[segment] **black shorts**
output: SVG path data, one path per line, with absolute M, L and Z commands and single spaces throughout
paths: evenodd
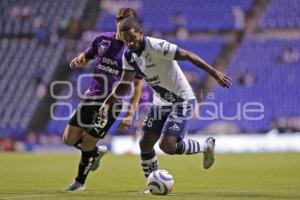
M 102 104 L 102 102 L 95 101 L 89 100 L 83 100 L 74 111 L 68 124 L 74 126 L 79 127 L 85 129 L 88 133 L 94 137 L 101 139 L 104 138 L 107 133 L 107 132 L 115 121 L 117 117 L 121 111 L 122 107 L 122 102 L 117 102 L 111 106 L 108 112 L 107 118 L 104 119 L 99 116 L 99 110 Z

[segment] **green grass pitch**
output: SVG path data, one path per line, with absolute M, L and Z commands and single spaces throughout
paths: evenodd
M 161 169 L 166 169 L 174 176 L 175 182 L 175 186 L 172 192 L 167 196 L 155 196 L 142 194 L 139 192 L 143 189 L 145 182 L 140 167 L 139 156 L 131 155 L 118 156 L 109 154 L 103 158 L 102 166 L 98 171 L 91 173 L 87 181 L 87 190 L 83 192 L 65 192 L 61 190 L 73 179 L 77 169 L 79 154 L 65 153 L 35 153 L 31 154 L 27 153 L 0 153 L 0 199 L 50 200 L 63 200 L 68 199 L 72 200 L 117 199 L 126 200 L 149 199 L 170 199 L 174 200 L 197 199 L 201 200 L 236 199 L 246 200 L 259 199 L 263 200 L 276 199 L 287 200 L 296 199 L 300 199 L 300 154 L 295 153 L 277 154 L 248 154 L 226 155 L 220 154 L 216 156 L 216 164 L 209 170 L 202 169 L 202 157 L 198 155 L 188 156 L 159 156 L 159 165 Z

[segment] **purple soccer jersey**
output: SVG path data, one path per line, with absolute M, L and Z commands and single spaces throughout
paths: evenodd
M 84 51 L 86 58 L 95 60 L 92 63 L 93 73 L 94 75 L 90 83 L 88 88 L 85 92 L 86 98 L 90 98 L 105 99 L 107 95 L 111 93 L 114 86 L 120 80 L 122 73 L 122 58 L 123 52 L 127 46 L 123 42 L 115 39 L 115 32 L 106 32 L 101 34 L 93 41 L 91 46 Z

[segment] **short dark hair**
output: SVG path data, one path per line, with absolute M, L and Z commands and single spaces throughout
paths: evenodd
M 115 19 L 117 23 L 118 22 L 122 20 L 129 17 L 135 17 L 135 18 L 137 17 L 137 13 L 135 9 L 127 7 L 123 8 L 121 8 L 119 9 Z
M 132 29 L 132 28 L 136 30 L 141 30 L 142 28 L 140 23 L 137 18 L 131 17 L 127 17 L 129 18 L 126 18 L 120 22 L 119 30 L 122 31 L 124 31 Z

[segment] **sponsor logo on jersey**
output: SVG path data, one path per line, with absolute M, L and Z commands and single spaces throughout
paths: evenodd
M 111 74 L 118 75 L 120 74 L 120 71 L 116 69 L 111 68 L 110 66 L 106 66 L 99 64 L 97 67 L 97 69 L 99 69 L 103 71 L 107 72 Z
M 180 127 L 176 124 L 174 122 L 173 126 L 170 126 L 169 129 L 172 130 L 176 131 L 180 131 Z
M 99 56 L 103 56 L 109 47 L 111 43 L 111 41 L 106 40 L 102 40 L 98 46 L 98 54 Z
M 164 42 L 160 42 L 159 44 L 161 48 L 163 48 Z
M 160 42 L 159 45 L 163 50 L 163 54 L 166 56 L 169 52 L 170 48 L 170 43 L 166 43 L 166 46 L 165 44 L 164 46 L 165 42 Z
M 152 61 L 152 57 L 148 54 L 145 56 L 146 66 L 148 68 L 156 66 L 154 65 L 156 64 Z
M 105 57 L 102 58 L 102 63 L 103 63 L 114 66 L 118 66 L 118 62 L 115 60 Z
M 145 80 L 152 86 L 157 85 L 161 83 L 160 79 L 158 75 L 152 77 L 151 78 L 147 77 L 145 77 Z
M 170 44 L 168 43 L 164 49 L 164 52 L 163 52 L 165 56 L 169 53 L 170 48 Z
M 148 53 L 145 57 L 146 62 L 151 62 L 152 60 L 152 58 Z

